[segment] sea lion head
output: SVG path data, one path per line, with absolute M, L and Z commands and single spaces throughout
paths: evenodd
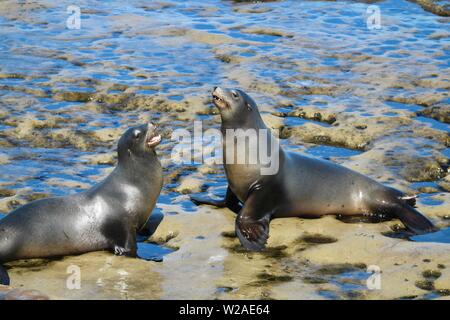
M 129 128 L 124 134 L 123 134 L 118 143 L 118 149 L 119 159 L 125 156 L 143 156 L 154 153 L 154 149 L 161 141 L 161 135 L 157 134 L 155 125 L 149 123 L 142 125 Z
M 223 122 L 232 122 L 236 124 L 243 124 L 251 122 L 255 119 L 255 114 L 258 119 L 259 117 L 259 112 L 256 104 L 253 99 L 240 89 L 226 89 L 218 87 L 215 87 L 212 93 L 213 100 L 213 104 L 219 109 Z

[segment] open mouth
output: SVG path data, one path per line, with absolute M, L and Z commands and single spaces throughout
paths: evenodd
M 217 107 L 222 108 L 226 107 L 227 105 L 227 104 L 224 99 L 223 99 L 217 95 L 213 93 L 212 96 L 213 98 L 213 102 Z
M 148 137 L 146 141 L 146 143 L 148 147 L 153 147 L 157 145 L 161 142 L 161 135 L 153 135 L 149 137 Z

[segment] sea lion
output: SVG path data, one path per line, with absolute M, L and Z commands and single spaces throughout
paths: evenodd
M 137 256 L 136 234 L 144 232 L 149 237 L 161 220 L 160 215 L 154 219 L 150 216 L 161 190 L 163 181 L 162 170 L 155 148 L 161 142 L 161 136 L 156 134 L 156 127 L 152 124 L 146 124 L 128 129 L 118 141 L 118 164 L 108 177 L 88 190 L 74 195 L 42 199 L 28 203 L 11 212 L 0 220 L 0 264 L 20 259 L 43 258 L 80 254 L 93 251 L 110 250 L 119 255 Z M 0 267 L 0 277 L 6 285 L 9 281 L 4 269 Z
M 244 158 L 248 161 L 243 163 L 230 162 L 227 158 L 227 149 L 232 148 L 235 154 L 248 154 L 257 152 L 261 142 L 270 142 L 273 137 L 261 117 L 256 104 L 247 94 L 240 90 L 230 90 L 215 88 L 212 94 L 214 104 L 219 110 L 222 122 L 221 126 L 223 146 L 224 166 L 229 185 L 224 201 L 192 196 L 193 203 L 206 204 L 229 208 L 238 214 L 235 225 L 236 233 L 243 246 L 250 250 L 258 251 L 264 248 L 269 235 L 269 224 L 272 218 L 293 217 L 314 218 L 326 215 L 339 215 L 346 216 L 370 214 L 379 215 L 386 215 L 399 218 L 410 231 L 419 234 L 437 230 L 431 222 L 414 208 L 415 199 L 407 196 L 398 190 L 385 186 L 368 177 L 332 162 L 291 152 L 285 152 L 278 144 L 278 171 L 273 174 L 261 174 L 261 170 L 266 164 L 248 162 L 249 157 Z M 258 141 L 239 146 L 236 141 L 225 138 L 227 130 L 255 130 L 264 134 L 257 136 Z

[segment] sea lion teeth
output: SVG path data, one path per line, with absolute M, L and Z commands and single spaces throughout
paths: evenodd
M 158 136 L 154 136 L 147 140 L 147 144 L 149 147 L 153 147 L 157 145 L 161 142 L 161 135 L 156 135 Z

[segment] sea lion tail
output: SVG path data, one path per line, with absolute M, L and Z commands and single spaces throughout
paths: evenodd
M 396 206 L 395 214 L 402 222 L 408 229 L 416 234 L 421 234 L 434 232 L 438 230 L 429 219 L 407 203 Z
M 0 264 L 0 284 L 3 285 L 10 285 L 10 279 L 8 274 L 5 268 Z

